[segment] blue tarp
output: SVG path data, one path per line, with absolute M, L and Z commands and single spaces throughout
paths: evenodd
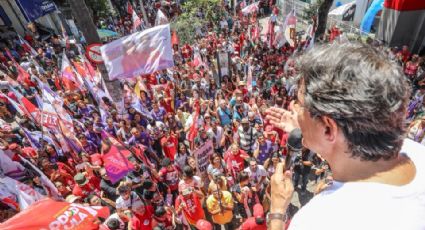
M 378 12 L 383 9 L 384 0 L 374 0 L 369 8 L 365 14 L 361 22 L 360 26 L 361 32 L 368 33 L 369 33 L 373 23 L 375 17 Z
M 47 14 L 54 12 L 57 8 L 55 4 L 52 0 L 16 0 L 16 2 L 19 7 L 23 13 L 26 19 L 31 22 Z

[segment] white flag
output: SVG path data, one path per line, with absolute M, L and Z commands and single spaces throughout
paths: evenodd
M 171 44 L 170 24 L 166 24 L 147 29 L 143 31 L 134 33 L 130 35 L 104 45 L 101 48 L 102 57 L 107 68 L 110 79 L 132 78 L 138 75 L 148 74 L 174 66 L 173 54 Z
M 0 186 L 2 186 L 2 190 L 6 190 L 6 189 L 11 193 L 17 195 L 20 210 L 23 210 L 35 202 L 44 198 L 45 197 L 35 190 L 30 186 L 13 179 L 9 177 L 2 177 L 4 178 L 0 178 Z
M 133 11 L 132 14 L 132 20 L 133 26 L 133 30 L 136 31 L 137 29 L 142 23 L 141 19 L 139 18 L 135 11 Z
M 155 23 L 156 26 L 161 25 L 167 24 L 169 23 L 167 18 L 164 14 L 159 8 L 157 14 L 156 18 Z

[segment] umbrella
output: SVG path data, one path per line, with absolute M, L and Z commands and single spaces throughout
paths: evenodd
M 119 35 L 118 33 L 110 30 L 102 29 L 97 29 L 97 32 L 99 36 L 101 39 L 111 37 L 115 37 Z

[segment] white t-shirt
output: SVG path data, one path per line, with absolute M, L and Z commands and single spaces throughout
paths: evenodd
M 402 186 L 395 186 L 378 183 L 366 182 L 352 182 L 346 183 L 334 182 L 332 186 L 316 196 L 302 208 L 298 212 L 292 220 L 289 229 L 292 230 L 342 230 L 357 230 L 361 229 L 370 230 L 382 229 L 389 230 L 425 230 L 425 147 L 407 138 L 404 142 L 401 153 L 407 155 L 415 165 L 416 169 L 416 173 L 415 177 L 409 184 Z
M 140 198 L 135 192 L 131 192 L 131 195 L 129 199 L 125 200 L 124 200 L 122 196 L 119 196 L 116 201 L 116 209 L 127 209 L 138 210 L 139 208 L 140 207 L 144 205 L 142 200 Z
M 116 230 L 125 230 L 125 224 L 123 220 L 121 220 L 121 219 L 117 213 L 115 213 L 111 215 L 104 221 L 104 225 L 107 226 L 108 221 L 110 221 L 112 219 L 117 219 L 119 223 L 119 228 Z
M 187 183 L 182 179 L 180 180 L 178 185 L 179 187 L 179 191 L 181 192 L 183 187 L 185 186 L 189 186 L 190 187 L 199 189 L 202 188 L 203 184 L 203 183 L 200 177 L 198 176 L 193 176 L 193 180 L 189 183 Z
M 216 132 L 218 133 L 215 133 L 212 128 L 211 128 L 207 131 L 215 138 L 216 142 L 214 147 L 217 148 L 219 147 L 221 139 L 222 139 L 223 135 L 224 132 L 222 127 L 218 126 Z
M 251 181 L 255 183 L 257 183 L 262 179 L 260 178 L 265 177 L 267 176 L 267 172 L 262 165 L 257 165 L 257 169 L 254 173 L 249 166 L 243 170 L 246 172 L 247 172 L 250 178 L 250 182 Z

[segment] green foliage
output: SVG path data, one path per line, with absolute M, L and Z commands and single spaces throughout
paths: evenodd
M 314 2 L 316 3 L 309 4 L 309 6 L 308 7 L 304 9 L 304 14 L 302 16 L 303 20 L 310 21 L 311 21 L 312 17 L 317 15 L 318 14 L 318 10 L 320 6 L 324 1 L 325 0 L 318 0 Z
M 110 16 L 111 12 L 110 8 L 107 2 L 107 0 L 85 0 L 85 2 L 87 6 L 91 11 L 91 14 L 92 12 L 94 18 L 101 18 Z
M 224 15 L 224 11 L 221 7 L 221 0 L 186 0 L 182 6 L 182 14 L 178 16 L 177 20 L 171 24 L 172 29 L 176 31 L 179 37 L 181 44 L 189 43 L 193 43 L 196 33 L 196 28 L 201 27 L 211 22 L 215 23 L 219 21 L 222 16 Z M 200 10 L 203 12 L 204 16 L 203 18 L 198 17 L 197 15 Z

